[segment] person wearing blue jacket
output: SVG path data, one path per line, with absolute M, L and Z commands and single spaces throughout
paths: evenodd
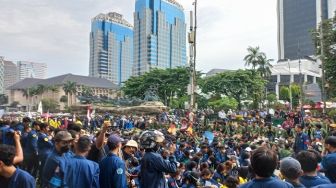
M 141 167 L 139 176 L 140 180 L 140 188 L 167 188 L 168 186 L 165 178 L 164 173 L 175 173 L 177 170 L 177 163 L 176 163 L 173 150 L 177 148 L 172 144 L 171 148 L 169 160 L 164 160 L 162 156 L 157 152 L 160 148 L 160 143 L 164 142 L 164 135 L 160 132 L 155 130 L 153 131 L 144 131 L 140 136 L 140 141 L 141 145 L 145 150 L 145 154 L 140 163 Z
M 120 154 L 123 140 L 117 135 L 114 134 L 108 137 L 107 144 L 110 151 L 106 157 L 99 163 L 100 170 L 99 179 L 100 186 L 106 188 L 127 188 L 126 170 L 125 163 L 118 155 Z
M 38 159 L 40 164 L 39 169 L 39 177 L 42 177 L 42 174 L 43 168 L 47 158 L 52 151 L 53 149 L 53 145 L 54 145 L 51 138 L 48 134 L 49 129 L 49 125 L 45 124 L 46 123 L 41 123 L 40 126 L 40 131 L 38 134 L 38 139 L 37 143 L 38 149 Z
M 80 137 L 75 145 L 75 155 L 69 160 L 64 160 L 60 161 L 60 169 L 63 175 L 63 187 L 69 187 L 92 188 L 100 188 L 99 181 L 99 172 L 100 172 L 98 163 L 88 160 L 85 158 L 90 150 L 92 143 L 91 139 L 87 136 Z
M 33 125 L 33 129 L 29 132 L 28 133 L 27 137 L 25 138 L 25 142 L 23 150 L 24 156 L 24 160 L 23 162 L 24 166 L 24 170 L 25 170 L 31 174 L 32 176 L 36 178 L 37 176 L 38 168 L 39 164 L 38 157 L 38 147 L 37 143 L 38 139 L 38 133 L 40 129 L 39 127 L 40 123 L 38 122 L 34 122 Z

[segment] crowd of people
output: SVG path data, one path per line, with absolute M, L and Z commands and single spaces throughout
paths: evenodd
M 4 117 L 0 123 L 0 187 L 20 188 L 41 187 L 49 187 L 92 188 L 96 187 L 131 188 L 196 188 L 200 187 L 221 188 L 288 188 L 297 187 L 336 188 L 336 126 L 333 119 L 326 116 L 314 117 L 297 112 L 275 111 L 272 115 L 264 111 L 219 111 L 213 121 L 209 117 L 214 115 L 214 111 L 208 110 L 194 112 L 190 111 L 175 110 L 170 113 L 165 111 L 155 116 L 131 116 L 106 114 L 92 118 L 34 118 L 11 119 Z

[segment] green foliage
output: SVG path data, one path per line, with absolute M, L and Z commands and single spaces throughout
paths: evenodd
M 249 98 L 249 96 L 259 95 L 259 96 L 263 93 L 266 82 L 259 74 L 255 74 L 255 71 L 251 70 L 238 70 L 236 71 L 229 71 L 217 74 L 211 77 L 207 77 L 202 81 L 200 85 L 202 92 L 207 94 L 224 95 L 235 99 L 238 103 L 238 109 L 241 109 L 241 101 Z
M 65 94 L 69 94 L 71 95 L 76 93 L 76 82 L 67 81 L 63 86 L 63 91 L 64 89 Z
M 299 105 L 300 95 L 300 86 L 296 84 L 292 84 L 291 86 L 292 102 L 293 107 L 297 107 Z M 290 97 L 289 86 L 282 86 L 280 87 L 279 98 L 280 100 L 284 100 L 289 102 L 290 101 Z
M 336 43 L 336 32 L 335 28 L 336 20 L 336 16 L 332 19 L 324 20 L 323 24 L 323 31 L 324 55 L 324 59 L 323 64 L 324 62 L 325 69 L 326 87 L 327 97 L 332 98 L 336 97 Z M 321 54 L 321 50 L 320 33 L 321 24 L 320 23 L 318 30 L 315 30 L 312 34 L 313 40 L 315 44 L 316 48 L 316 55 L 320 55 Z
M 259 46 L 258 46 L 254 48 L 250 46 L 247 48 L 248 54 L 244 57 L 245 65 L 246 66 L 252 66 L 252 69 L 257 71 L 263 78 L 267 78 L 271 76 L 271 67 L 272 69 L 271 61 L 272 63 L 273 59 L 267 59 L 267 57 L 265 53 L 260 51 L 260 50 Z
M 328 116 L 333 118 L 336 117 L 336 109 L 334 109 L 328 112 Z
M 11 105 L 9 106 L 14 108 L 18 106 L 19 104 L 19 102 L 18 101 L 14 101 L 10 104 Z
M 267 98 L 268 102 L 271 104 L 272 104 L 277 101 L 277 97 L 276 93 L 272 92 L 270 93 L 268 93 Z
M 152 71 L 148 72 L 141 76 L 136 77 L 132 77 L 125 82 L 122 90 L 127 97 L 134 97 L 144 99 L 144 95 L 147 90 L 152 86 L 157 86 L 157 94 L 161 101 L 165 103 L 166 105 L 170 104 L 174 97 L 180 98 L 186 95 L 187 91 L 187 86 L 189 83 L 189 70 L 186 68 L 179 67 L 172 69 L 153 69 Z
M 53 99 L 42 99 L 42 103 L 43 109 L 45 109 L 47 111 L 52 112 L 56 112 L 58 111 L 58 107 L 59 107 L 58 101 L 57 101 Z
M 0 105 L 7 104 L 8 102 L 8 96 L 4 94 L 0 94 Z
M 234 98 L 228 97 L 223 97 L 222 99 L 216 100 L 208 103 L 208 105 L 212 107 L 215 111 L 218 111 L 222 109 L 227 110 L 232 109 L 236 109 L 238 107 L 238 103 Z
M 82 96 L 89 97 L 93 96 L 94 93 L 93 92 L 92 88 L 87 86 L 82 86 L 82 94 L 81 92 Z
M 68 97 L 65 95 L 63 95 L 62 97 L 61 95 L 60 102 L 67 103 L 68 101 Z

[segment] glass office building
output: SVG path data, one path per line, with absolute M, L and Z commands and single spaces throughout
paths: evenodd
M 180 66 L 185 66 L 187 61 L 186 52 L 186 27 L 184 11 L 182 6 L 174 0 L 136 0 L 134 18 L 134 53 L 133 76 L 141 75 L 153 68 L 172 68 Z
M 114 12 L 106 14 L 100 14 L 92 19 L 90 37 L 90 57 L 89 76 L 103 78 L 107 79 L 118 85 L 125 81 L 132 75 L 133 53 L 133 29 L 131 25 L 124 19 L 122 15 Z
M 278 0 L 278 51 L 279 59 L 298 59 L 307 56 L 315 55 L 315 49 L 312 38 L 312 31 L 316 29 L 321 20 L 321 8 L 320 6 L 321 0 Z M 324 18 L 330 18 L 333 16 L 335 9 L 335 0 L 323 0 L 323 14 Z

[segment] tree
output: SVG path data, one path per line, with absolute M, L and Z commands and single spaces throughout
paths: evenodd
M 41 99 L 43 99 L 43 97 L 44 99 L 43 94 L 49 90 L 49 86 L 41 84 L 38 84 L 36 88 L 36 91 L 37 95 L 41 95 Z
M 242 100 L 251 98 L 248 96 L 259 95 L 263 93 L 266 82 L 260 75 L 254 74 L 254 70 L 239 70 L 235 71 L 231 71 L 220 73 L 210 77 L 206 77 L 201 83 L 200 81 L 200 86 L 203 92 L 207 94 L 224 95 L 234 98 L 238 103 L 238 109 L 241 109 L 242 103 L 241 105 Z
M 211 106 L 215 111 L 220 111 L 222 109 L 227 110 L 232 109 L 236 109 L 238 105 L 238 103 L 234 98 L 228 97 L 224 97 L 222 98 L 208 103 L 210 107 Z
M 125 82 L 122 90 L 127 97 L 134 97 L 144 99 L 145 93 L 152 87 L 157 87 L 157 94 L 159 98 L 162 102 L 167 105 L 171 105 L 174 97 L 178 98 L 186 95 L 187 91 L 187 86 L 189 83 L 189 69 L 182 67 L 179 67 L 171 69 L 154 69 L 148 72 L 143 75 L 136 77 L 132 77 Z M 200 77 L 199 73 L 197 77 Z
M 58 110 L 58 108 L 59 106 L 57 101 L 53 99 L 42 99 L 42 103 L 43 109 L 44 109 L 49 112 L 57 112 Z
M 72 102 L 73 94 L 75 94 L 77 90 L 76 89 L 76 82 L 67 81 L 63 86 L 63 89 L 65 93 L 68 97 L 68 106 L 72 105 L 73 101 Z
M 300 92 L 301 94 L 300 86 L 296 84 L 292 84 L 291 86 L 292 102 L 293 107 L 297 107 L 299 105 L 300 99 Z M 282 86 L 280 87 L 279 98 L 280 100 L 284 100 L 290 102 L 290 97 L 289 86 Z
M 246 61 L 245 66 L 252 66 L 252 69 L 255 70 L 257 66 L 258 66 L 260 61 L 262 57 L 266 57 L 266 56 L 264 52 L 260 52 L 260 50 L 259 46 L 258 46 L 254 48 L 250 46 L 249 46 L 247 50 L 248 52 L 248 53 L 244 58 L 245 63 Z
M 328 99 L 336 97 L 336 76 L 335 78 L 336 72 L 336 32 L 335 28 L 336 22 L 336 14 L 335 17 L 331 19 L 324 20 L 322 24 L 323 28 L 323 38 L 324 54 L 323 61 L 325 69 L 325 75 L 326 85 L 322 86 L 326 88 L 327 97 Z M 312 37 L 316 47 L 316 55 L 321 55 L 321 41 L 320 43 L 321 22 L 318 29 L 312 32 Z
M 81 95 L 87 97 L 92 97 L 94 93 L 93 92 L 92 88 L 87 86 L 82 86 L 82 91 Z
M 271 61 L 272 63 L 273 59 L 267 59 L 267 57 L 265 56 L 261 56 L 258 63 L 258 67 L 257 72 L 260 73 L 261 77 L 263 77 L 265 79 L 269 78 L 270 76 L 271 78 L 272 71 L 271 73 L 271 69 L 273 66 L 271 65 Z
M 272 92 L 267 95 L 267 99 L 268 103 L 272 105 L 274 103 L 277 101 L 277 97 L 276 93 Z
M 8 102 L 8 96 L 4 94 L 0 94 L 0 105 L 7 104 Z
M 61 95 L 60 102 L 67 103 L 68 101 L 68 97 L 65 95 L 63 95 L 62 97 Z

